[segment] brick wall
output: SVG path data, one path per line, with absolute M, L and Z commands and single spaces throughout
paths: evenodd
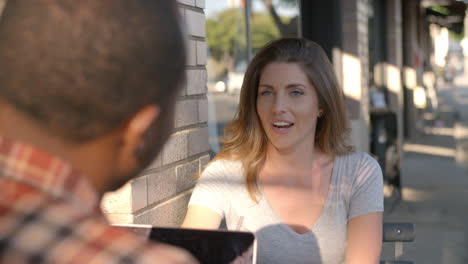
M 207 73 L 205 67 L 207 59 L 205 35 L 205 17 L 204 12 L 205 0 L 178 0 L 179 8 L 181 15 L 184 19 L 186 27 L 188 56 L 187 65 L 187 84 L 180 95 L 176 108 L 175 121 L 173 133 L 162 152 L 148 168 L 137 178 L 131 181 L 119 190 L 105 195 L 102 205 L 104 211 L 112 223 L 130 223 L 149 224 L 161 226 L 179 226 L 183 219 L 190 194 L 195 182 L 194 178 L 209 161 L 208 129 L 207 124 L 208 116 L 206 92 Z

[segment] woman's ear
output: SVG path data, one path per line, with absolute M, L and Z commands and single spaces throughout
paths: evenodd
M 324 111 L 320 108 L 318 112 L 318 118 L 322 117 L 324 113 Z

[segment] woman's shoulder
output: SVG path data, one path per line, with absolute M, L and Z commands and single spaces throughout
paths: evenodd
M 352 182 L 359 181 L 374 177 L 382 177 L 381 174 L 382 174 L 380 166 L 375 158 L 365 152 L 356 152 L 344 155 L 337 157 L 337 170 L 341 176 L 347 179 L 346 182 Z
M 242 174 L 242 162 L 239 160 L 235 160 L 227 159 L 221 158 L 223 159 L 215 159 L 209 162 L 206 167 L 202 172 L 202 176 L 215 174 L 220 175 L 220 174 L 224 176 L 225 177 L 231 177 L 240 174 Z
M 239 160 L 228 159 L 224 158 L 219 158 L 221 159 L 214 159 L 211 161 L 210 161 L 206 167 L 206 169 L 210 169 L 208 168 L 215 169 L 237 169 L 242 168 L 242 162 Z
M 365 152 L 354 152 L 352 153 L 343 155 L 338 157 L 338 158 L 342 160 L 346 163 L 353 165 L 358 165 L 359 167 L 364 166 L 371 166 L 371 167 L 375 166 L 379 166 L 377 160 L 367 153 Z
M 374 169 L 379 168 L 380 170 L 380 166 L 376 158 L 365 152 L 358 152 L 355 154 L 359 156 L 359 159 L 360 167 L 364 167 Z

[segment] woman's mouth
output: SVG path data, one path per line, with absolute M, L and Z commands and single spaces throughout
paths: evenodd
M 273 125 L 275 128 L 280 129 L 286 129 L 291 127 L 295 124 L 294 123 L 282 121 L 278 122 L 274 122 Z

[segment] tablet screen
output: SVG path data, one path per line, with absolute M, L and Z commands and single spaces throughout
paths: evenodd
M 149 239 L 169 244 L 186 249 L 196 257 L 200 263 L 207 264 L 228 264 L 238 256 L 242 255 L 243 252 L 247 251 L 250 246 L 254 247 L 254 234 L 247 232 L 228 231 L 216 230 L 184 229 L 176 228 L 167 228 L 153 227 L 149 235 Z

